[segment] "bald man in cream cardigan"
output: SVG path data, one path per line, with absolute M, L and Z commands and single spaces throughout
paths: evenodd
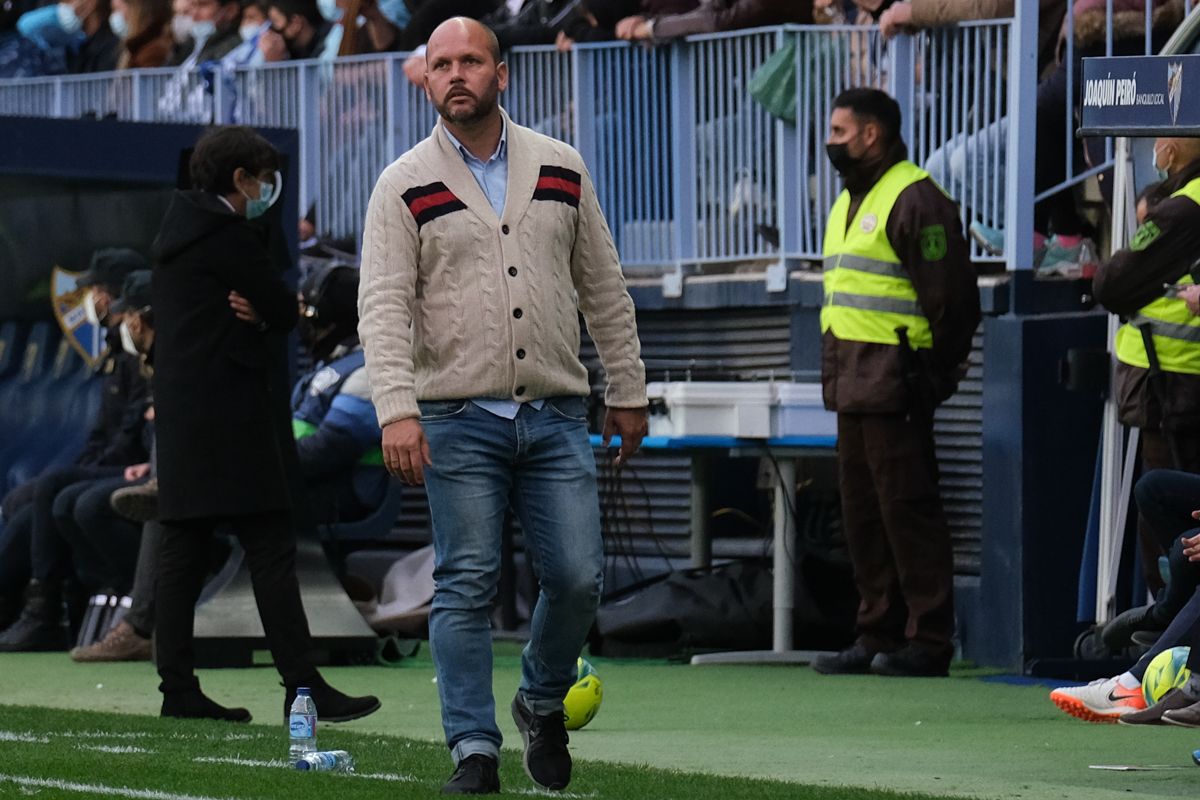
M 408 483 L 427 486 L 436 554 L 430 631 L 446 738 L 455 767 L 444 794 L 496 793 L 501 735 L 494 716 L 490 614 L 500 570 L 501 528 L 509 505 L 516 509 L 540 586 L 512 713 L 524 743 L 525 772 L 542 788 L 563 789 L 572 774 L 562 707 L 601 594 L 603 551 L 594 458 L 586 425 L 587 372 L 579 357 L 581 311 L 607 374 L 605 440 L 621 436 L 618 463 L 635 453 L 646 431 L 645 377 L 634 313 L 615 248 L 583 161 L 574 148 L 512 122 L 497 103 L 509 77 L 493 33 L 476 21 L 455 17 L 432 34 L 426 51 L 426 95 L 441 115 L 432 135 L 385 169 L 373 192 L 366 217 L 360 289 L 360 329 L 388 469 Z

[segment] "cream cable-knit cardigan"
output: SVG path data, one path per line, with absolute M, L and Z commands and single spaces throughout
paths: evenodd
M 454 150 L 439 121 L 432 134 L 385 169 L 371 194 L 365 225 L 359 297 L 360 335 L 380 426 L 419 415 L 417 400 L 487 397 L 525 400 L 564 395 L 585 396 L 590 390 L 586 370 L 579 359 L 581 311 L 607 374 L 606 403 L 612 407 L 645 407 L 645 377 L 632 302 L 625 285 L 616 249 L 581 157 L 571 146 L 512 123 L 505 114 L 508 134 L 508 186 L 503 218 L 497 216 L 459 153 Z

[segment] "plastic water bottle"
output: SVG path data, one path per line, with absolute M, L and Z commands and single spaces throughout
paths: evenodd
M 297 688 L 297 695 L 290 709 L 289 720 L 289 734 L 290 738 L 289 761 L 296 763 L 304 756 L 317 751 L 317 710 L 311 697 L 309 688 Z
M 341 750 L 333 751 L 316 751 L 305 754 L 295 762 L 296 769 L 304 771 L 318 771 L 342 773 L 354 773 L 354 759 L 347 751 Z

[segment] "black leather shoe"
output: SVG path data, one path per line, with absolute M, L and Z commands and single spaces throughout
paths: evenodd
M 567 786 L 571 778 L 572 761 L 568 748 L 568 736 L 565 726 L 565 714 L 561 712 L 542 715 L 538 715 L 525 705 L 518 694 L 513 701 L 511 707 L 513 718 L 525 744 L 523 761 L 526 773 L 537 784 L 549 790 L 561 790 Z
M 442 787 L 441 794 L 496 794 L 500 792 L 497 759 L 481 754 L 472 754 L 460 761 L 449 780 Z
M 828 675 L 841 674 L 869 674 L 871 662 L 877 651 L 870 650 L 860 642 L 856 642 L 851 647 L 836 653 L 820 655 L 812 663 L 812 668 L 819 673 Z
M 316 707 L 319 722 L 344 722 L 364 717 L 376 711 L 381 707 L 381 703 L 377 697 L 371 695 L 358 697 L 349 696 L 337 690 L 321 679 L 311 680 L 310 694 Z M 297 696 L 296 687 L 287 687 L 283 708 L 283 717 L 285 721 L 289 718 L 291 706 Z
M 191 691 L 166 693 L 163 697 L 160 716 L 165 717 L 199 719 L 210 719 L 240 723 L 249 723 L 253 717 L 247 709 L 238 707 L 228 708 L 220 705 L 209 698 L 198 689 Z
M 895 677 L 948 677 L 949 656 L 939 656 L 909 644 L 898 650 L 888 653 L 876 653 L 870 664 L 870 671 L 877 675 Z

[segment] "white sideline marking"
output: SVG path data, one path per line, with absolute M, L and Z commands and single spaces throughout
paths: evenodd
M 58 732 L 54 735 L 64 738 L 95 738 L 118 739 L 127 739 L 148 738 L 151 734 L 143 731 L 133 732 L 114 732 L 99 730 L 84 730 L 80 731 L 64 731 Z
M 349 773 L 353 777 L 398 782 L 411 782 L 416 783 L 421 781 L 413 775 L 403 775 L 392 773 L 356 773 Z
M 523 788 L 521 789 L 513 790 L 509 793 L 533 796 L 564 798 L 591 798 L 600 796 L 594 791 L 586 794 L 556 791 L 534 788 Z
M 140 800 L 233 800 L 229 798 L 216 798 L 208 796 L 188 795 L 155 790 L 135 789 L 128 787 L 115 787 L 98 784 L 88 784 L 57 780 L 0 774 L 0 783 L 9 782 L 25 788 L 32 787 L 58 790 L 133 798 Z
M 111 745 L 77 745 L 78 749 L 108 753 L 121 754 L 154 753 L 154 751 L 139 747 L 126 745 L 117 746 Z
M 31 733 L 23 733 L 0 730 L 0 741 L 45 744 L 49 744 L 49 737 L 37 736 Z

